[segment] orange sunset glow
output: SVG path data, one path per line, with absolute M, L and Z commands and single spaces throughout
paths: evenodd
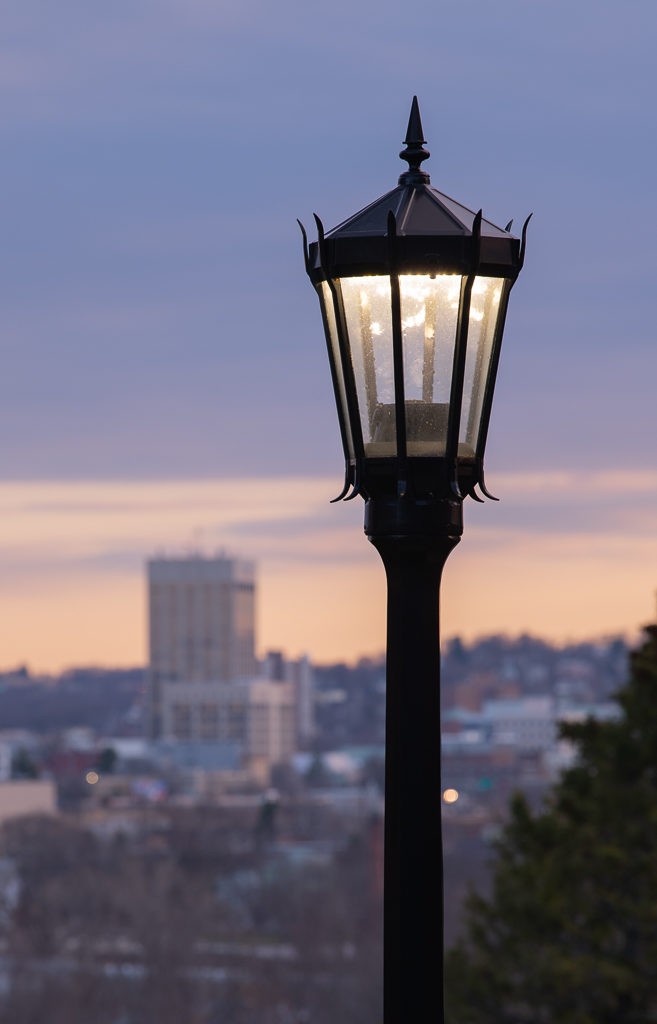
M 362 502 L 328 505 L 336 486 L 332 478 L 52 483 L 3 483 L 0 487 L 3 532 L 0 542 L 0 613 L 2 624 L 0 667 L 26 663 L 35 671 L 55 671 L 74 664 L 136 665 L 146 662 L 144 562 L 152 553 L 197 550 L 208 554 L 220 549 L 256 561 L 258 573 L 258 645 L 260 652 L 273 647 L 294 655 L 306 652 L 319 663 L 381 653 L 385 644 L 385 581 L 378 555 L 362 534 Z M 466 503 L 466 536 L 448 561 L 443 588 L 442 619 L 443 637 L 529 631 L 558 641 L 633 631 L 651 616 L 657 564 L 657 473 L 591 473 L 584 488 L 568 474 L 498 475 L 494 484 L 503 501 L 483 506 Z

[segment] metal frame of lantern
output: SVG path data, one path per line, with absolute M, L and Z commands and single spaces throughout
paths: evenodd
M 345 485 L 335 501 L 365 498 L 365 532 L 383 558 L 388 586 L 387 636 L 384 877 L 384 1024 L 413 1024 L 420 1020 L 444 1021 L 442 982 L 443 946 L 443 895 L 441 815 L 439 595 L 443 565 L 462 535 L 462 501 L 467 494 L 480 501 L 476 488 L 490 498 L 484 481 L 483 460 L 509 294 L 524 262 L 527 220 L 520 239 L 499 228 L 429 186 L 429 177 L 419 166 L 427 158 L 418 106 L 414 97 L 402 158 L 410 164 L 397 188 L 327 233 L 316 215 L 318 241 L 310 245 L 302 223 L 305 268 L 319 296 L 346 465 Z M 480 278 L 501 281 L 495 318 L 488 335 L 472 331 L 472 300 Z M 367 288 L 381 286 L 382 316 L 387 318 L 388 364 L 381 354 L 377 369 Z M 421 278 L 432 281 L 416 319 L 425 325 L 419 366 L 420 340 L 412 338 L 412 318 L 404 317 L 405 297 Z M 438 339 L 438 305 L 428 313 L 427 294 L 451 283 L 458 293 L 456 311 L 442 303 L 450 333 Z M 477 394 L 478 420 L 472 446 L 461 446 L 466 378 L 469 372 L 468 429 L 473 426 L 473 394 Z M 345 298 L 345 288 L 366 281 L 358 309 Z M 446 346 L 447 373 L 436 378 L 436 351 Z M 422 379 L 422 399 L 409 399 L 413 387 Z M 441 386 L 448 401 L 434 400 Z

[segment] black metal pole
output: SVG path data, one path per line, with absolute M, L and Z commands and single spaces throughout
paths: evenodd
M 459 541 L 461 530 L 461 502 L 448 500 L 418 503 L 402 498 L 384 504 L 369 500 L 366 507 L 366 533 L 383 558 L 388 586 L 384 873 L 384 1024 L 443 1024 L 443 874 L 441 818 L 439 593 L 442 573 L 448 555 Z

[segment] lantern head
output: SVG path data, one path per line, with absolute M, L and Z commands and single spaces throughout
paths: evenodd
M 477 498 L 476 486 L 487 495 L 483 473 L 484 452 L 509 293 L 523 265 L 527 220 L 521 239 L 498 227 L 432 187 L 420 164 L 427 158 L 418 105 L 414 97 L 402 157 L 409 165 L 393 190 L 326 233 L 317 215 L 318 240 L 309 245 L 303 225 L 305 265 L 320 301 L 346 463 L 345 486 L 338 498 L 414 495 L 417 499 L 470 496 Z

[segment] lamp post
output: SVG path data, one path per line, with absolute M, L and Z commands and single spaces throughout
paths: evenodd
M 462 499 L 487 495 L 482 465 L 509 294 L 523 264 L 528 217 L 520 239 L 493 224 L 431 187 L 421 164 L 427 158 L 417 98 L 413 99 L 402 159 L 409 163 L 396 188 L 326 233 L 317 215 L 318 241 L 309 244 L 302 224 L 306 270 L 319 296 L 345 459 L 345 483 L 336 500 L 364 497 L 366 534 L 382 556 L 388 584 L 384 876 L 384 1024 L 433 1024 L 443 1022 L 443 887 L 441 822 L 439 592 L 443 565 L 462 534 Z

